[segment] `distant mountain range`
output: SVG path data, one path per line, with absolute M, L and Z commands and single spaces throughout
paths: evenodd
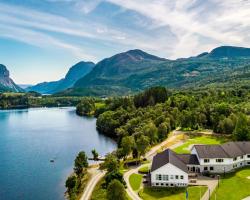
M 0 92 L 8 92 L 6 91 L 15 92 L 21 92 L 25 90 L 22 89 L 16 84 L 14 82 L 10 77 L 10 74 L 8 70 L 5 65 L 0 64 Z
M 165 86 L 169 88 L 175 88 L 198 87 L 214 84 L 232 83 L 236 81 L 250 81 L 250 49 L 248 48 L 225 46 L 224 46 L 213 49 L 210 53 L 206 52 L 194 57 L 170 60 L 154 56 L 140 50 L 133 50 L 107 58 L 97 63 L 91 72 L 76 82 L 74 87 L 61 93 L 61 95 L 99 95 L 127 94 L 142 90 L 149 87 L 158 85 Z
M 33 91 L 38 92 L 42 94 L 51 94 L 59 92 L 67 89 L 73 86 L 77 80 L 78 80 L 83 77 L 91 71 L 95 65 L 94 63 L 90 62 L 82 62 L 84 61 L 80 62 L 71 67 L 66 75 L 63 79 L 56 81 L 39 83 L 39 84 L 26 88 L 26 91 Z
M 58 81 L 41 83 L 26 89 L 28 91 L 34 91 L 45 94 L 70 95 L 92 95 L 97 96 L 124 95 L 136 92 L 146 88 L 158 85 L 165 86 L 169 88 L 179 88 L 200 87 L 213 85 L 234 84 L 239 84 L 250 85 L 250 48 L 227 46 L 222 46 L 212 50 L 211 52 L 205 52 L 193 57 L 170 60 L 151 55 L 141 50 L 132 50 L 112 56 L 103 60 L 96 64 L 89 62 L 81 62 L 71 67 L 65 78 Z M 13 83 L 14 87 L 18 92 L 19 88 Z

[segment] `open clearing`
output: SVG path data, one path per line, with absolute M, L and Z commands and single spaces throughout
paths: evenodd
M 191 150 L 192 145 L 197 144 L 218 144 L 225 143 L 226 141 L 226 139 L 224 138 L 212 136 L 190 136 L 184 144 L 174 149 L 175 152 L 178 153 L 190 153 L 190 148 Z

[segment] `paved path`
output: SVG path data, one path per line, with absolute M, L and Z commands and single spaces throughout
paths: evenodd
M 183 144 L 183 142 L 178 139 L 178 134 L 175 134 L 175 132 L 173 132 L 172 136 L 171 136 L 167 139 L 161 143 L 153 147 L 146 153 L 145 158 L 150 161 L 153 159 L 154 155 L 156 155 L 158 150 L 163 148 L 163 149 L 167 147 L 172 149 L 177 147 Z M 124 179 L 127 185 L 127 189 L 126 190 L 131 199 L 136 200 L 142 200 L 138 195 L 138 193 L 134 191 L 131 187 L 129 183 L 129 177 L 134 173 L 138 173 L 138 170 L 142 167 L 149 164 L 144 164 L 137 167 L 131 169 L 124 174 Z
M 126 191 L 128 195 L 129 195 L 131 199 L 136 200 L 143 200 L 138 196 L 137 192 L 135 192 L 132 188 L 129 183 L 129 179 L 130 175 L 132 175 L 134 173 L 138 173 L 139 168 L 143 166 L 142 164 L 141 166 L 139 166 L 135 168 L 133 168 L 125 173 L 124 175 L 124 179 L 126 183 L 127 187 Z M 146 163 L 145 165 L 147 165 Z
M 82 200 L 89 200 L 91 197 L 91 195 L 96 185 L 101 179 L 105 175 L 105 171 L 102 171 L 95 167 L 96 168 L 90 168 L 89 171 L 91 175 L 91 177 L 86 186 L 83 194 L 81 198 L 79 199 Z
M 216 178 L 212 178 L 201 176 L 199 178 L 198 176 L 197 182 L 195 184 L 191 184 L 189 185 L 194 185 L 207 186 L 208 188 L 208 189 L 202 197 L 201 200 L 209 200 L 211 196 L 216 188 L 218 183 L 218 180 Z

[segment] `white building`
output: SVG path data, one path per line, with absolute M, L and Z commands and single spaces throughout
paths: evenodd
M 188 174 L 191 173 L 225 173 L 230 172 L 236 169 L 250 164 L 250 142 L 230 142 L 222 145 L 194 145 L 191 151 L 191 154 L 177 154 L 169 149 L 166 150 L 154 156 L 151 168 L 151 186 L 168 187 L 184 187 L 188 185 Z

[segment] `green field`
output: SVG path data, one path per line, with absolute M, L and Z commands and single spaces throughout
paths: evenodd
M 148 173 L 150 169 L 149 170 L 149 165 L 145 166 L 144 166 L 139 169 L 139 172 L 142 173 Z
M 189 146 L 195 144 L 218 144 L 225 143 L 226 141 L 226 139 L 221 137 L 207 136 L 197 136 L 195 137 L 191 137 L 182 145 L 174 149 L 175 152 L 178 153 L 190 153 Z
M 132 174 L 131 176 L 130 174 L 129 181 L 130 185 L 134 191 L 135 191 L 139 190 L 141 185 L 143 176 L 140 174 Z
M 249 177 L 250 177 L 250 167 L 238 171 L 234 173 L 228 174 L 224 177 L 222 175 L 221 180 L 219 186 L 216 191 L 213 194 L 211 199 L 213 200 L 217 199 L 220 200 L 240 200 L 250 196 L 250 179 L 246 178 Z M 215 199 L 215 194 L 216 193 L 216 197 Z
M 184 188 L 148 188 L 150 187 L 142 189 L 139 193 L 140 197 L 144 200 L 185 200 L 186 198 L 186 189 Z M 189 200 L 198 200 L 203 196 L 207 189 L 207 187 L 203 186 L 198 186 L 196 187 L 188 187 L 188 194 Z

